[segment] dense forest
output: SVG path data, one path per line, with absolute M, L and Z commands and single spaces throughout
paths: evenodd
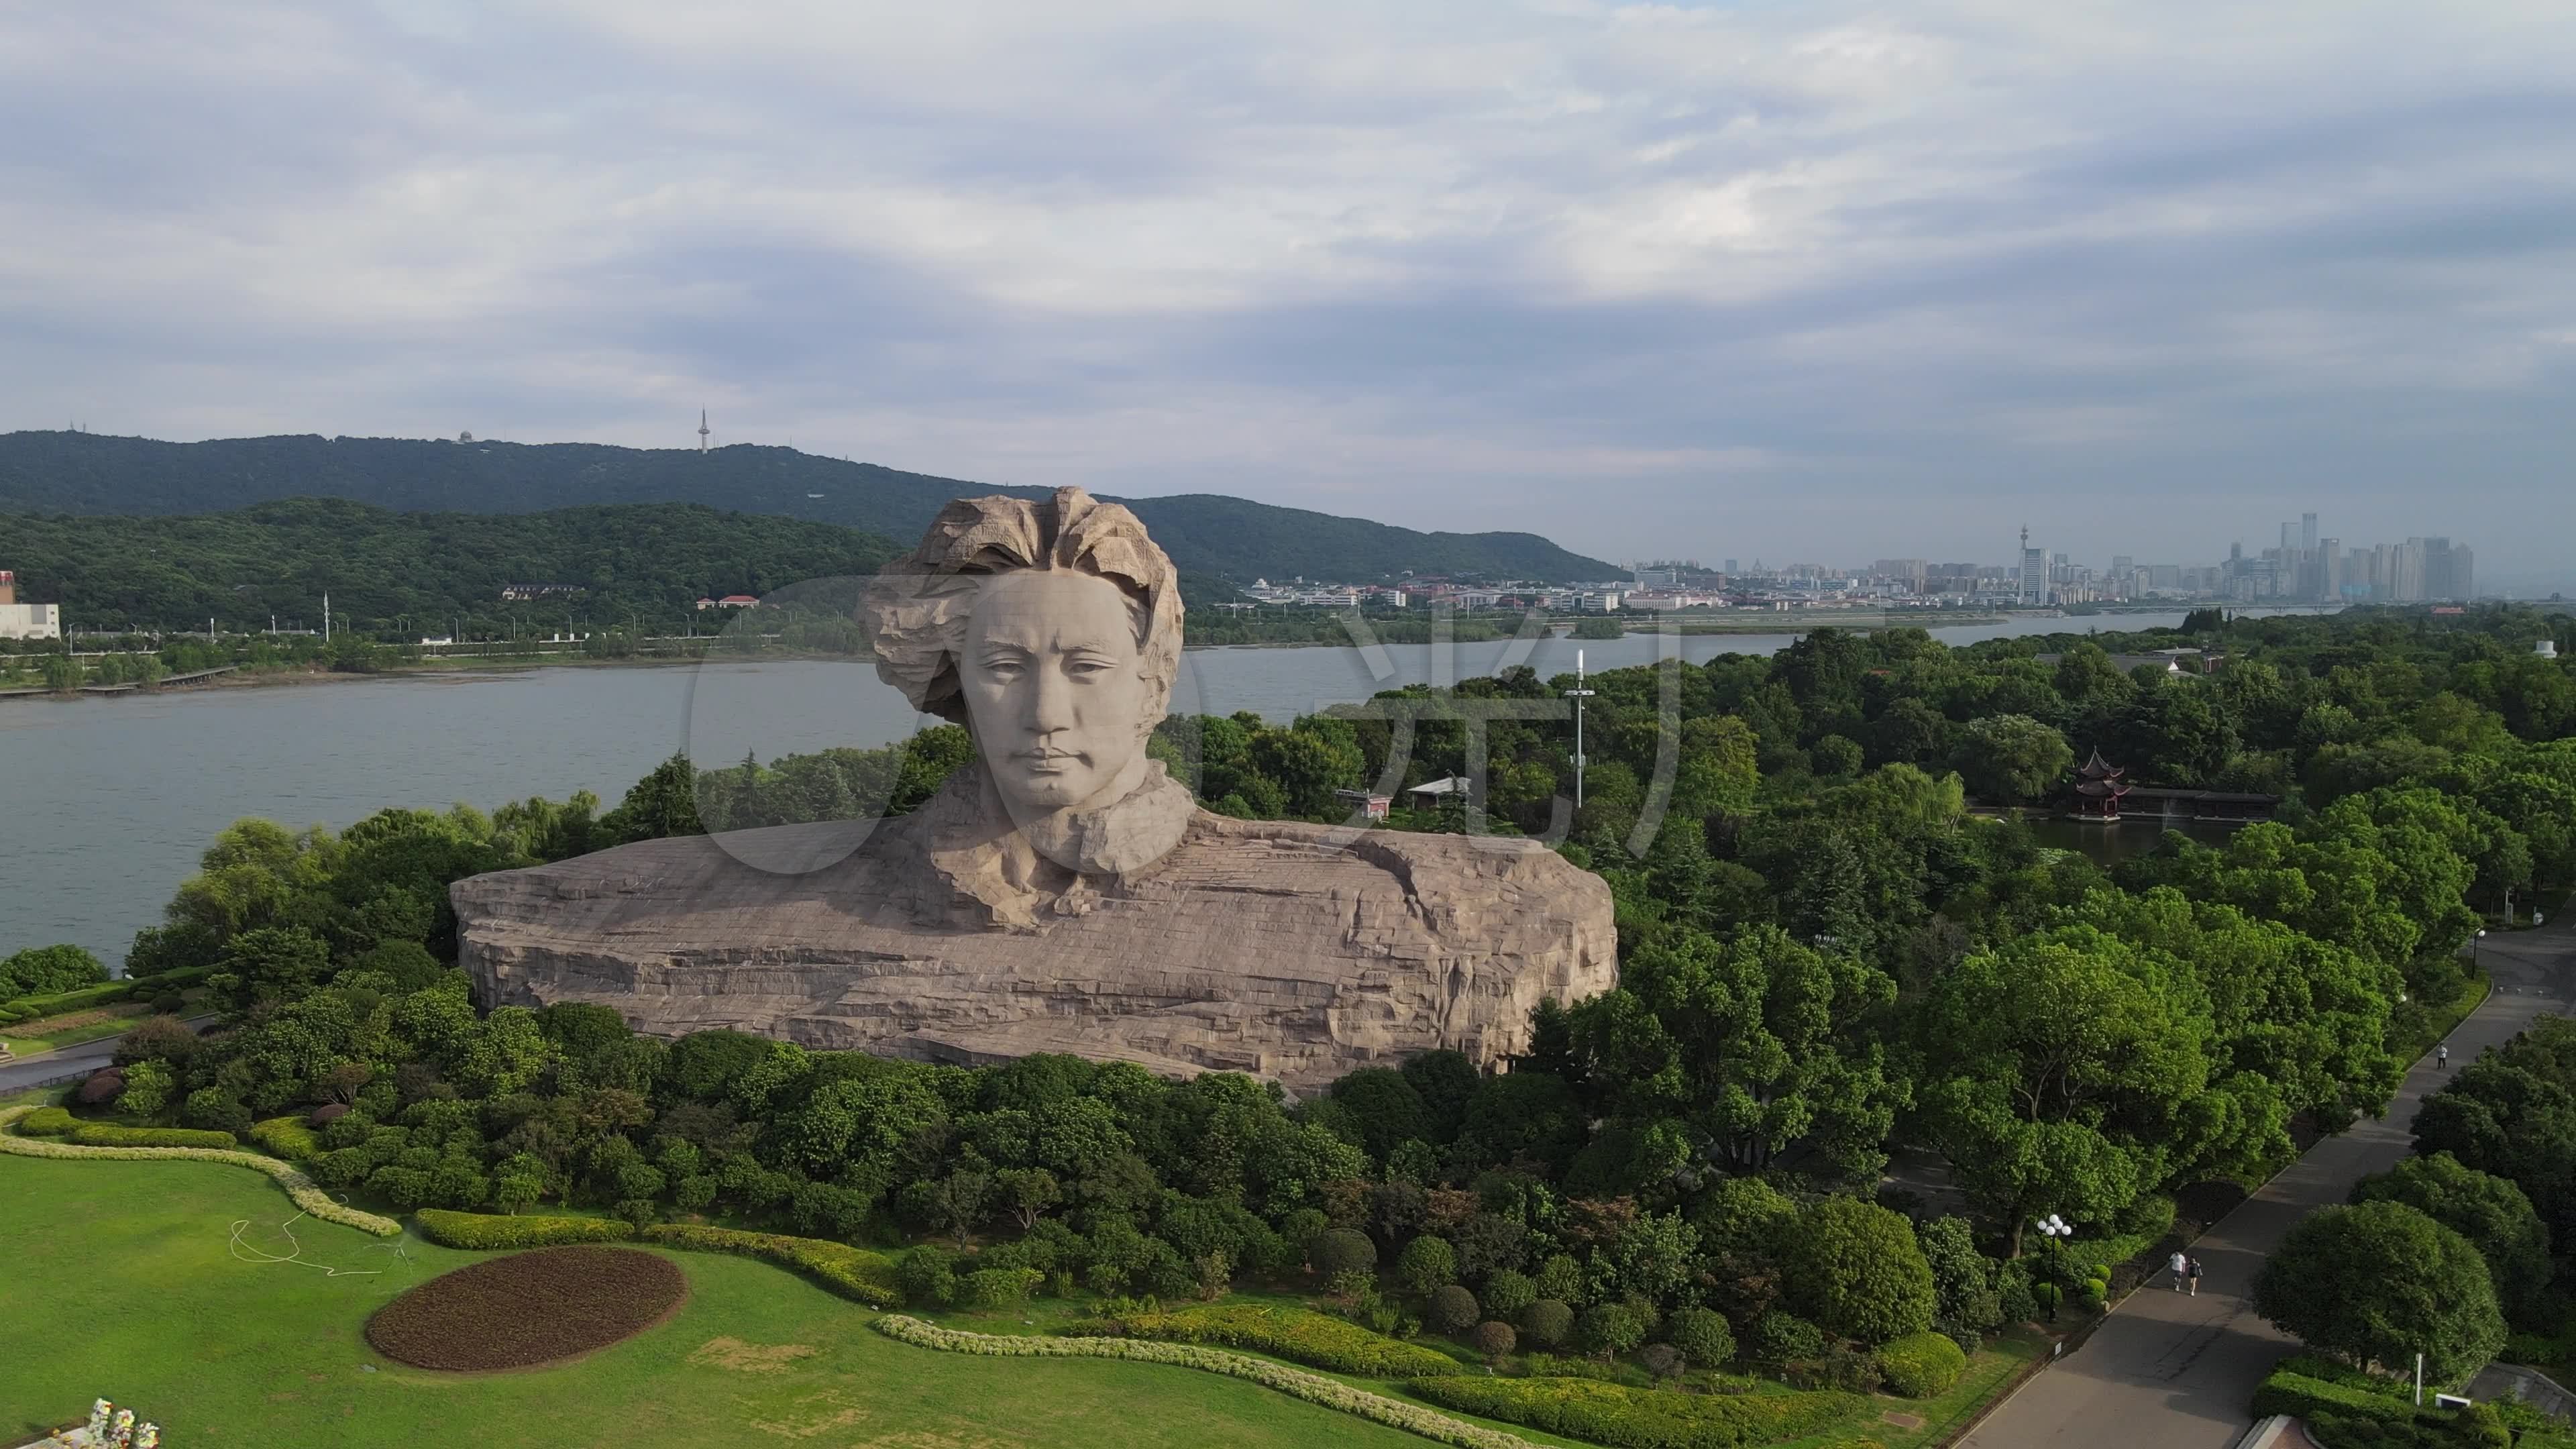
M 0 433 L 0 512 L 163 515 L 226 513 L 254 504 L 298 497 L 338 498 L 413 513 L 521 513 L 599 504 L 682 503 L 845 525 L 913 545 L 941 506 L 953 498 L 1000 493 L 1043 498 L 1050 490 L 941 478 L 758 445 L 650 450 L 593 445 L 285 436 L 178 443 L 60 431 Z M 1125 499 L 1180 568 L 1250 582 L 1257 577 L 1365 582 L 1410 573 L 1569 581 L 1617 578 L 1617 566 L 1568 552 L 1533 534 L 1425 532 L 1213 495 Z M 8 535 L 0 532 L 0 558 L 9 557 Z
M 337 499 L 298 498 L 208 517 L 0 515 L 0 555 L 10 559 L 28 596 L 59 602 L 74 626 L 86 630 L 137 628 L 201 629 L 211 617 L 223 631 L 264 631 L 272 620 L 318 630 L 325 590 L 340 628 L 429 634 L 511 632 L 514 619 L 540 632 L 583 618 L 600 627 L 623 624 L 630 609 L 643 621 L 676 629 L 701 595 L 760 594 L 800 581 L 871 573 L 899 551 L 889 539 L 839 526 L 681 503 L 601 505 L 531 513 L 405 513 Z M 585 592 L 516 603 L 501 599 L 504 584 L 570 584 Z
M 2535 640 L 2570 642 L 2571 618 L 2488 608 L 2451 621 L 2388 610 L 2328 618 L 2207 621 L 2208 674 L 2121 674 L 2102 648 L 2172 643 L 2179 635 L 1941 647 L 1916 630 L 1816 634 L 1775 655 L 1594 675 L 1586 805 L 1570 813 L 1570 725 L 1490 712 L 1489 823 L 1545 836 L 1612 886 L 1622 961 L 1617 990 L 1538 1009 L 1534 1054 L 1492 1077 L 1450 1052 L 1357 1072 L 1303 1102 L 1235 1073 L 1178 1081 L 1057 1056 L 975 1071 L 814 1050 L 724 1031 L 645 1040 L 600 1006 L 476 1009 L 455 969 L 452 879 L 671 833 L 909 809 L 972 752 L 954 727 L 894 747 L 701 769 L 675 758 L 605 812 L 594 798 L 380 814 L 336 834 L 245 820 L 225 832 L 128 960 L 131 971 L 203 970 L 229 1028 L 201 1041 L 173 1022 L 138 1031 L 120 1049 L 127 1112 L 226 1132 L 323 1102 L 314 1171 L 330 1186 L 386 1203 L 518 1211 L 552 1198 L 643 1221 L 696 1216 L 910 1250 L 906 1291 L 941 1303 L 962 1271 L 1021 1270 L 1070 1292 L 1186 1297 L 1303 1263 L 1344 1275 L 1391 1263 L 1401 1295 L 1348 1278 L 1353 1311 L 1386 1328 L 1492 1319 L 1614 1356 L 1654 1342 L 1847 1387 L 1875 1387 L 1887 1344 L 1932 1329 L 1968 1346 L 2054 1300 L 2056 1264 L 2024 1253 L 2023 1227 L 2044 1212 L 2076 1223 L 2065 1292 L 2098 1303 L 2104 1265 L 2157 1241 L 2185 1190 L 2257 1183 L 2310 1141 L 2386 1111 L 2406 1064 L 2476 993 L 2459 948 L 2479 925 L 2509 926 L 2576 875 L 2576 682 Z M 1272 725 L 1252 716 L 1169 720 L 1152 747 L 1218 811 L 1334 819 L 1334 788 L 1457 770 L 1477 701 L 1541 701 L 1565 685 L 1521 670 Z M 2492 1266 L 2520 1323 L 2550 1321 L 2575 1229 L 2564 1035 L 2460 1076 L 2454 1109 L 2417 1123 L 2427 1150 L 2524 1182 L 2546 1232 L 2492 1215 Z M 2049 797 L 2096 745 L 2148 782 L 2264 784 L 2282 797 L 2277 817 L 2205 846 L 2178 834 L 2110 872 L 1967 805 L 1971 795 Z M 1956 1196 L 1952 1211 L 1880 1184 L 1893 1148 L 1935 1153 Z M 1412 759 L 1388 758 L 1397 713 L 1419 721 Z M 2385 1194 L 2434 1202 L 2442 1183 L 2395 1182 Z M 1390 828 L 1463 829 L 1464 818 L 1404 816 Z

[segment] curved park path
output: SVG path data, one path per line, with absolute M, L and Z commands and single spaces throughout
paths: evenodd
M 1963 1442 L 1963 1449 L 2030 1449 L 2059 1445 L 2096 1449 L 2226 1449 L 2250 1427 L 2250 1397 L 2273 1364 L 2297 1345 L 2250 1311 L 2245 1296 L 2254 1273 L 2292 1225 L 2318 1206 L 2341 1203 L 2359 1178 L 2388 1169 L 2408 1154 L 2416 1105 L 2445 1079 L 2428 1054 L 2413 1065 L 2386 1114 L 2321 1142 L 2202 1236 L 2191 1249 L 2207 1266 L 2198 1296 L 2172 1292 L 2160 1273 L 2119 1305 L 2080 1349 L 2034 1378 Z M 2489 935 L 2478 951 L 2495 984 L 2489 998 L 2449 1036 L 2453 1069 L 2508 1039 L 2540 1014 L 2576 1014 L 2576 929 L 2558 919 L 2538 930 Z

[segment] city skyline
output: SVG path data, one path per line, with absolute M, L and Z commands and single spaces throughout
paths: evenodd
M 725 434 L 956 478 L 1140 496 L 1208 490 L 1422 528 L 1527 529 L 1604 559 L 1657 539 L 1704 552 L 1990 557 L 1997 532 L 2126 541 L 2135 555 L 2178 558 L 2330 501 L 2343 538 L 2478 537 L 2495 580 L 2556 576 L 2576 506 L 2559 458 L 2576 326 L 2576 207 L 2532 180 L 2569 164 L 2576 32 L 2539 4 L 2374 8 L 2366 24 L 2205 5 L 2075 14 L 2056 7 L 1341 6 L 1295 14 L 1135 0 L 1077 11 L 1004 2 L 932 27 L 849 11 L 559 4 L 500 10 L 424 3 L 32 10 L 0 62 L 24 156 L 0 202 L 13 245 L 0 271 L 0 424 L 185 439 L 304 431 L 691 446 L 702 406 Z

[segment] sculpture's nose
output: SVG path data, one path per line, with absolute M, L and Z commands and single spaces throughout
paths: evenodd
M 1048 661 L 1032 671 L 1029 721 L 1033 733 L 1041 737 L 1072 726 L 1069 682 L 1063 670 L 1055 666 L 1054 661 Z

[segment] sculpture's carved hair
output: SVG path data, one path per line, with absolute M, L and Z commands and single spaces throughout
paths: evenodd
M 954 722 L 967 722 L 957 665 L 971 611 L 984 584 L 995 576 L 1025 569 L 1070 569 L 1106 579 L 1126 596 L 1137 633 L 1152 704 L 1142 727 L 1149 730 L 1164 717 L 1179 662 L 1183 609 L 1173 564 L 1130 511 L 1119 504 L 1097 502 L 1080 488 L 1060 488 L 1045 502 L 1000 495 L 952 501 L 942 510 L 913 554 L 889 563 L 872 582 L 860 606 L 860 617 L 871 638 L 881 679 L 900 688 L 916 710 Z

